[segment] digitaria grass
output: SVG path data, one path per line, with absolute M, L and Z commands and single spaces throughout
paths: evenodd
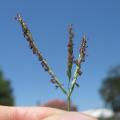
M 62 92 L 66 95 L 68 103 L 68 111 L 70 111 L 70 99 L 75 87 L 79 87 L 79 84 L 77 82 L 79 75 L 80 77 L 82 73 L 81 68 L 82 63 L 85 62 L 86 52 L 87 44 L 87 40 L 85 34 L 83 36 L 80 47 L 79 52 L 78 58 L 76 59 L 74 59 L 73 50 L 73 40 L 74 36 L 73 29 L 73 24 L 69 25 L 68 31 L 69 35 L 68 46 L 67 44 L 68 49 L 67 66 L 67 71 L 66 71 L 68 79 L 67 82 L 68 82 L 68 86 L 67 88 L 64 86 L 63 85 L 57 77 L 50 66 L 45 59 L 42 54 L 38 49 L 34 41 L 31 33 L 23 19 L 20 14 L 17 14 L 16 19 L 20 24 L 23 32 L 23 34 L 29 45 L 29 46 L 33 53 L 34 54 L 38 57 L 38 59 L 40 62 L 43 68 L 50 76 L 51 80 L 50 80 L 52 84 L 54 84 L 56 88 L 60 88 Z M 76 66 L 76 68 L 73 74 L 73 76 L 72 77 L 72 72 L 73 64 L 77 65 Z

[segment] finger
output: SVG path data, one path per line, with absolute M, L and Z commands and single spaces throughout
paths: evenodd
M 66 112 L 61 110 L 55 109 L 54 109 L 46 107 L 16 107 L 16 111 L 17 111 L 15 114 L 16 118 L 15 116 L 15 120 L 44 120 L 46 118 L 59 114 Z
M 8 107 L 0 106 L 0 120 L 13 120 L 14 113 L 14 109 L 12 107 Z
M 45 120 L 97 120 L 97 119 L 87 115 L 77 112 L 65 112 L 60 114 L 54 115 L 53 115 L 44 119 Z
M 14 107 L 0 106 L 0 120 L 43 120 L 43 119 L 51 116 L 57 114 L 63 113 L 65 111 L 50 108 L 44 107 Z
M 60 117 L 61 118 L 57 120 L 97 120 L 97 119 L 92 117 L 88 115 L 82 114 L 84 113 L 76 112 L 68 112 L 67 114 L 65 113 Z
M 0 120 L 97 120 L 93 118 L 84 114 L 82 114 L 78 112 L 66 112 L 61 110 L 55 109 L 44 107 L 10 107 L 0 106 Z

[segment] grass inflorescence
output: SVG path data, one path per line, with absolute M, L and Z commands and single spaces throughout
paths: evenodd
M 68 48 L 67 66 L 68 85 L 68 86 L 67 90 L 56 76 L 52 69 L 48 63 L 45 59 L 42 54 L 38 49 L 34 41 L 31 33 L 25 22 L 24 23 L 23 19 L 20 14 L 17 14 L 16 19 L 20 24 L 22 28 L 23 34 L 23 35 L 27 41 L 31 50 L 32 50 L 33 54 L 35 54 L 38 58 L 39 62 L 40 60 L 41 65 L 46 72 L 50 75 L 51 80 L 50 80 L 52 84 L 54 84 L 56 87 L 57 88 L 59 87 L 62 91 L 67 97 L 68 103 L 68 111 L 70 111 L 70 99 L 75 87 L 79 87 L 79 84 L 77 82 L 78 77 L 82 74 L 81 67 L 81 65 L 84 61 L 85 63 L 86 52 L 87 44 L 87 40 L 85 35 L 83 36 L 80 47 L 79 52 L 78 58 L 75 60 L 74 61 L 73 48 L 73 40 L 74 36 L 73 29 L 73 25 L 71 24 L 68 29 L 69 37 L 67 48 Z M 73 75 L 72 77 L 72 72 L 73 64 L 77 65 L 76 66 L 76 68 Z

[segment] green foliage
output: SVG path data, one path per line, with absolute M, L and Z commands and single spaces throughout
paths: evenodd
M 108 75 L 103 82 L 101 87 L 100 89 L 100 93 L 107 106 L 111 107 L 112 108 L 114 112 L 120 112 L 120 66 L 118 66 L 116 67 L 111 70 L 110 71 Z
M 13 91 L 11 87 L 10 88 L 11 84 L 10 81 L 5 79 L 1 70 L 0 71 L 0 105 L 5 105 L 9 106 L 14 105 L 14 98 L 12 92 L 13 94 Z
M 100 118 L 97 120 L 120 120 L 120 118 L 115 116 L 114 116 L 110 118 Z

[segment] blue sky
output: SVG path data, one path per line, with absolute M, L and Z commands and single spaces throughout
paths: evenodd
M 23 106 L 29 106 L 36 105 L 36 102 L 44 103 L 49 100 L 56 99 L 61 99 L 65 100 L 66 98 L 60 90 L 56 90 L 49 80 L 50 80 L 49 76 L 44 71 L 37 60 L 36 56 L 33 56 L 26 42 L 23 37 L 21 29 L 18 23 L 14 19 L 17 13 L 21 13 L 30 29 L 36 42 L 38 47 L 59 78 L 64 83 L 66 83 L 67 79 L 65 72 L 66 72 L 67 54 L 67 45 L 68 37 L 67 28 L 70 23 L 74 24 L 74 31 L 75 35 L 74 44 L 74 53 L 77 58 L 81 38 L 84 31 L 87 35 L 88 39 L 88 45 L 87 54 L 89 55 L 82 67 L 83 74 L 78 80 L 81 88 L 75 90 L 72 99 L 73 103 L 79 106 L 79 110 L 85 110 L 93 108 L 103 107 L 104 105 L 102 101 L 98 92 L 102 82 L 103 78 L 107 75 L 107 71 L 113 66 L 120 64 L 120 57 L 119 53 L 120 49 L 120 2 L 119 0 L 79 0 L 36 0 L 32 1 L 28 0 L 0 0 L 0 24 L 1 28 L 0 33 L 0 68 L 4 71 L 5 77 L 12 81 L 12 85 L 16 101 L 16 105 Z

